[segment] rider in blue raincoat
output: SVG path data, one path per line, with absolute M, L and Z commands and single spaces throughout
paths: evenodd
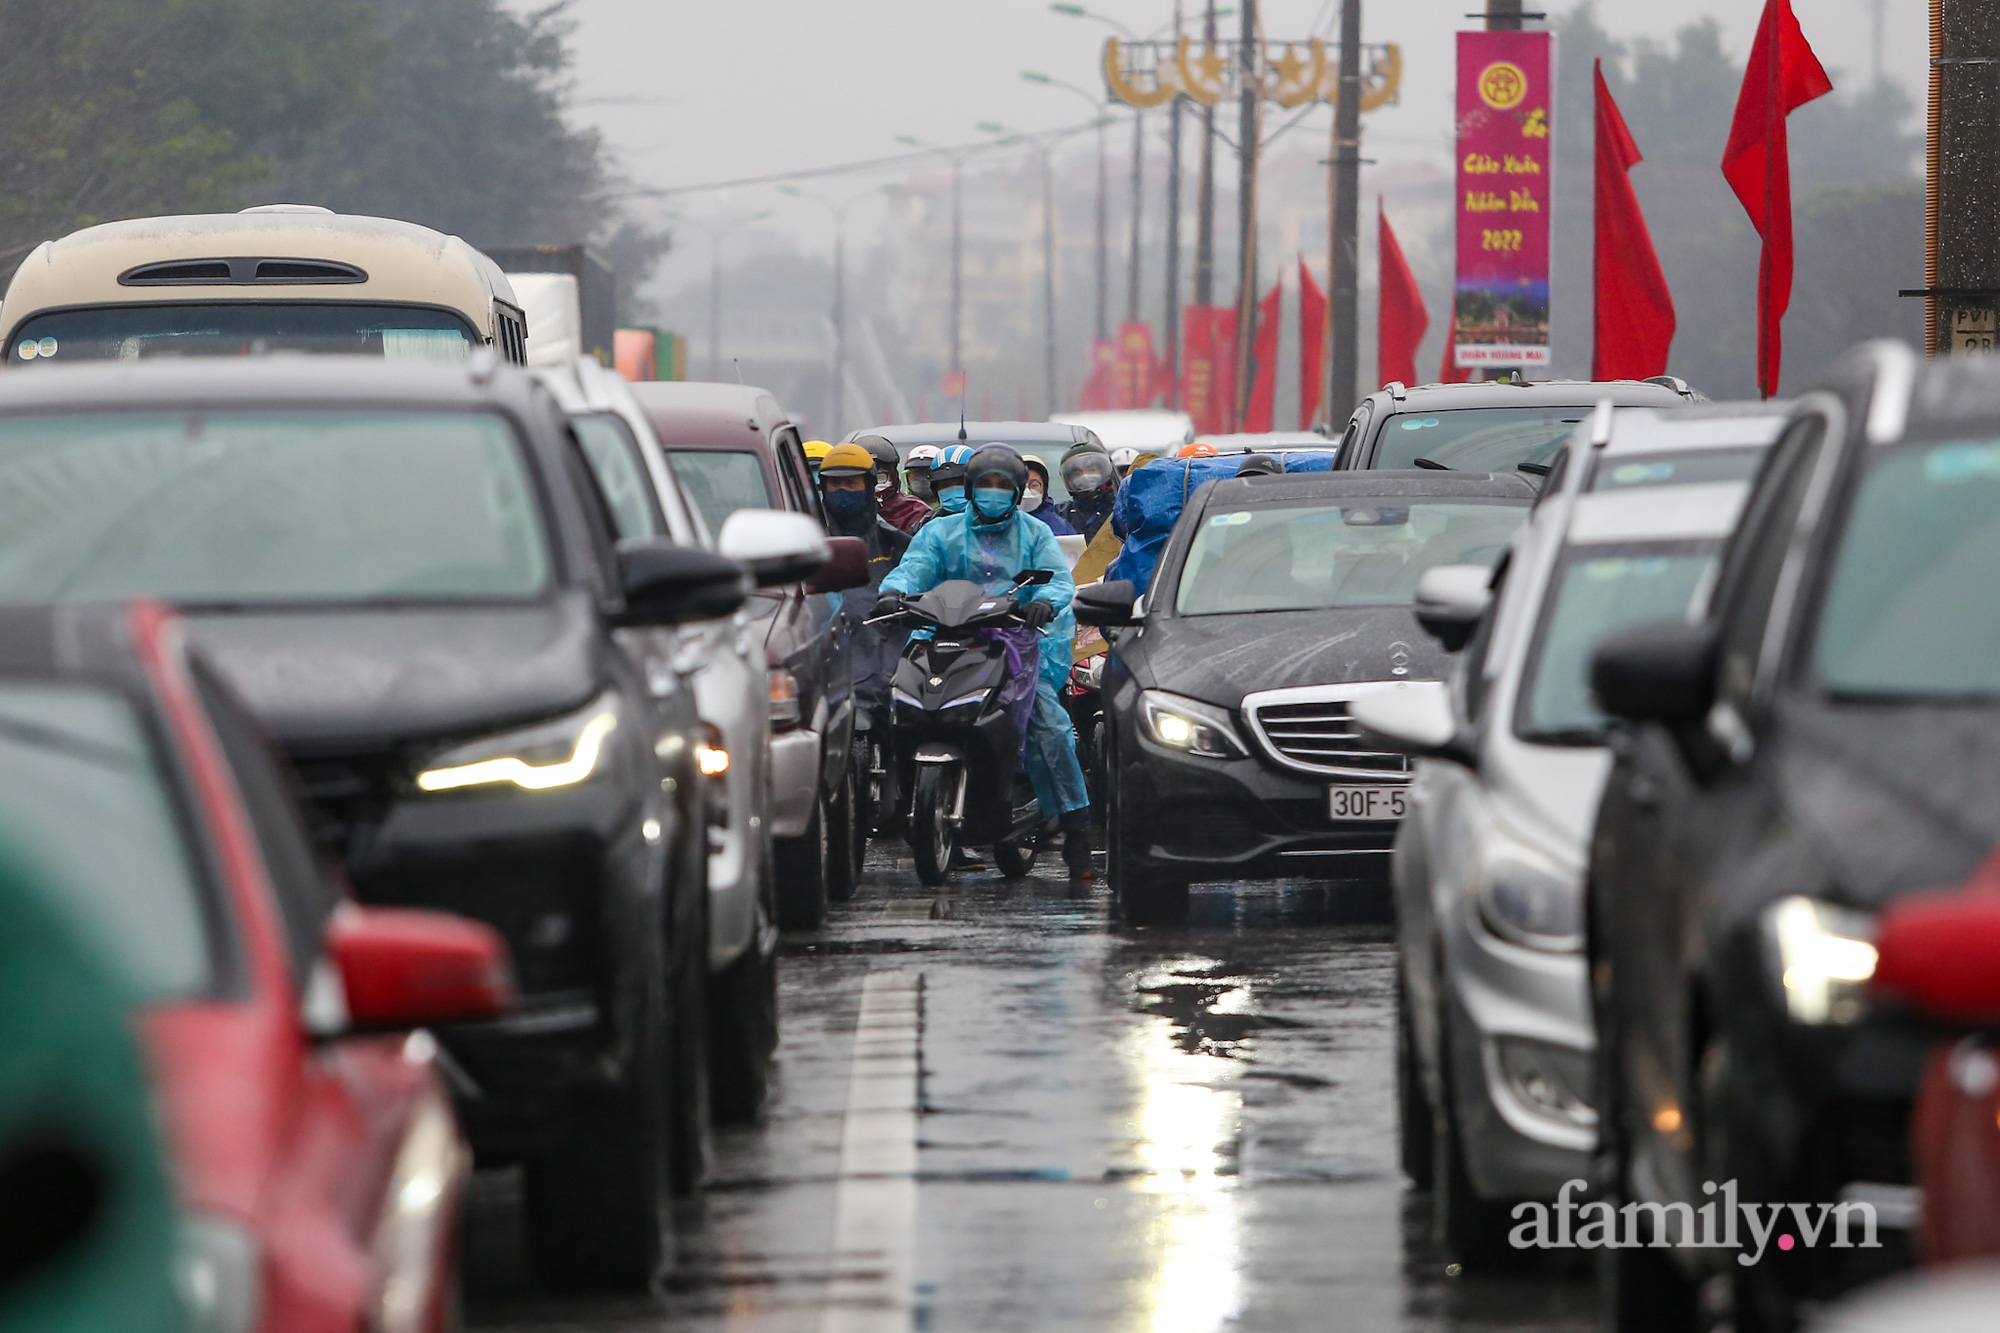
M 1059 819 L 1064 835 L 1064 859 L 1073 878 L 1089 878 L 1091 867 L 1088 793 L 1076 752 L 1074 727 L 1057 693 L 1070 672 L 1076 621 L 1068 608 L 1075 589 L 1066 558 L 1048 526 L 1019 508 L 1028 472 L 1020 455 L 1006 445 L 990 444 L 977 449 L 964 469 L 970 500 L 962 512 L 940 514 L 920 528 L 899 565 L 880 584 L 877 612 L 891 609 L 905 596 L 917 596 L 950 579 L 970 579 L 992 592 L 1008 591 L 1023 570 L 1047 569 L 1053 576 L 1046 585 L 1021 589 L 1026 631 L 1007 631 L 1009 646 L 1033 655 L 1034 700 L 1025 736 L 1026 766 L 1044 816 Z

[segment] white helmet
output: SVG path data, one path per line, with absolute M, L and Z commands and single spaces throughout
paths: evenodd
M 1111 461 L 1121 474 L 1129 471 L 1140 452 L 1136 447 L 1127 445 L 1114 448 L 1110 452 Z

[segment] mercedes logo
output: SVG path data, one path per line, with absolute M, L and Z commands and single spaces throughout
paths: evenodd
M 1412 655 L 1411 647 L 1407 642 L 1397 641 L 1388 646 L 1391 665 L 1391 674 L 1400 676 L 1408 673 Z

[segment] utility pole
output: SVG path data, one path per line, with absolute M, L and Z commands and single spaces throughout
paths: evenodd
M 1128 259 L 1126 321 L 1135 322 L 1139 319 L 1140 299 L 1143 165 L 1143 111 L 1135 108 L 1133 112 L 1133 136 L 1130 191 L 1130 235 Z
M 1094 338 L 1100 342 L 1109 338 L 1108 313 L 1108 135 L 1110 119 L 1108 108 L 1097 118 L 1097 172 L 1095 214 L 1095 323 Z
M 1338 99 L 1334 117 L 1330 212 L 1331 349 L 1328 390 L 1325 397 L 1329 423 L 1343 424 L 1353 411 L 1358 369 L 1359 286 L 1358 230 L 1359 226 L 1361 0 L 1342 0 L 1340 38 Z
M 1040 156 L 1043 214 L 1043 293 L 1045 336 L 1045 416 L 1053 416 L 1059 409 L 1058 388 L 1055 270 L 1056 260 L 1056 223 L 1052 165 L 1053 143 L 1042 145 Z
M 1926 262 L 1927 348 L 1931 355 L 1995 350 L 2000 341 L 1995 309 L 2000 309 L 2000 0 L 1933 0 L 1931 7 L 1931 49 L 1927 154 Z
M 711 255 L 709 321 L 709 353 L 708 380 L 720 381 L 721 295 L 722 268 L 720 257 L 721 236 L 719 230 L 711 231 Z
M 1167 370 L 1166 406 L 1170 409 L 1179 407 L 1180 349 L 1180 303 L 1181 125 L 1183 97 L 1177 94 L 1169 106 L 1169 146 L 1165 240 L 1165 363 Z M 1174 0 L 1174 36 L 1177 43 L 1182 34 L 1182 0 Z
M 1252 351 L 1257 301 L 1257 181 L 1261 134 L 1260 119 L 1262 79 L 1260 29 L 1257 0 L 1243 0 L 1241 11 L 1239 159 L 1239 287 L 1237 298 L 1235 418 L 1239 428 L 1247 414 L 1252 385 Z
M 1193 282 L 1193 304 L 1205 307 L 1212 304 L 1213 284 L 1215 107 L 1205 104 L 1202 109 L 1202 141 L 1197 194 L 1197 211 Z M 1204 28 L 1205 48 L 1212 50 L 1217 40 L 1215 0 L 1207 0 Z
M 1519 31 L 1524 25 L 1523 0 L 1487 0 L 1486 15 L 1486 26 L 1489 31 Z
M 962 320 L 962 224 L 963 154 L 952 154 L 951 278 L 949 351 L 950 355 L 949 370 L 954 377 L 962 376 L 961 342 Z

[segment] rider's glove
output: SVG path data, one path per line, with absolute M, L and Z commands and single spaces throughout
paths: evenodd
M 895 590 L 884 590 L 879 593 L 875 605 L 874 615 L 888 615 L 900 613 L 903 609 L 903 595 Z
M 1032 599 L 1021 609 L 1020 614 L 1027 627 L 1038 630 L 1050 622 L 1055 617 L 1055 610 L 1049 602 L 1041 599 Z

